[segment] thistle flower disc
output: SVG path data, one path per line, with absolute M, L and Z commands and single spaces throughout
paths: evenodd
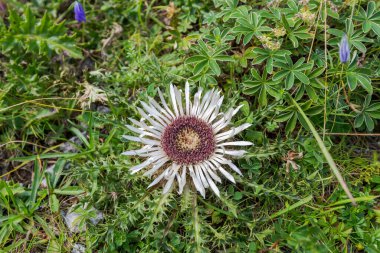
M 161 144 L 164 151 L 171 160 L 179 164 L 183 164 L 188 165 L 200 163 L 210 158 L 210 156 L 215 152 L 215 141 L 212 127 L 206 122 L 193 116 L 181 116 L 173 121 L 172 123 L 165 128 L 161 140 Z
M 213 90 L 209 91 L 202 97 L 202 88 L 194 95 L 194 101 L 190 101 L 190 94 L 189 83 L 185 85 L 185 104 L 182 100 L 182 92 L 172 85 L 170 87 L 170 106 L 165 101 L 162 93 L 158 89 L 161 105 L 152 98 L 149 98 L 149 104 L 141 102 L 143 109 L 136 108 L 142 117 L 141 121 L 130 119 L 135 126 L 127 125 L 128 129 L 140 135 L 138 136 L 122 136 L 127 140 L 139 142 L 146 145 L 140 149 L 123 152 L 123 155 L 134 155 L 148 158 L 143 162 L 129 169 L 133 174 L 143 169 L 148 168 L 144 175 L 151 176 L 155 178 L 148 188 L 153 186 L 166 179 L 163 193 L 167 193 L 176 179 L 178 184 L 178 192 L 181 194 L 189 176 L 198 192 L 205 198 L 205 188 L 211 188 L 219 197 L 219 191 L 214 181 L 221 183 L 221 179 L 218 174 L 222 175 L 235 184 L 234 178 L 224 167 L 228 168 L 242 175 L 239 169 L 228 157 L 241 157 L 247 152 L 243 150 L 233 150 L 225 148 L 231 146 L 249 146 L 253 143 L 246 141 L 236 141 L 228 142 L 227 140 L 249 127 L 248 122 L 240 126 L 227 129 L 233 117 L 241 107 L 235 109 L 231 108 L 226 113 L 220 112 L 223 99 L 219 92 Z

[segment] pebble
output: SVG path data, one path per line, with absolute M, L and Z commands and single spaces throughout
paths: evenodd
M 71 253 L 85 253 L 86 249 L 84 245 L 77 243 L 73 246 Z

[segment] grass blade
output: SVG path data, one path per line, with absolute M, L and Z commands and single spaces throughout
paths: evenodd
M 277 212 L 271 215 L 270 218 L 273 219 L 292 210 L 298 207 L 303 205 L 308 202 L 312 200 L 312 195 L 311 195 L 307 197 L 303 199 L 302 199 L 294 204 L 289 206 L 288 207 Z
M 348 197 L 351 201 L 353 205 L 356 205 L 356 202 L 351 193 L 348 187 L 338 169 L 331 155 L 324 144 L 322 140 L 311 121 L 309 119 L 303 111 L 302 109 L 296 101 L 288 94 L 288 95 L 290 99 L 297 109 L 301 115 L 302 117 L 309 127 L 321 150 L 330 168 L 334 174 L 340 184 Z

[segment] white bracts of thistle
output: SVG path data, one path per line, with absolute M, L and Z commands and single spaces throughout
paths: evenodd
M 121 154 L 128 156 L 138 156 L 144 158 L 143 162 L 130 168 L 132 174 L 145 170 L 144 175 L 153 177 L 154 179 L 148 188 L 164 181 L 163 194 L 168 193 L 175 181 L 178 187 L 178 194 L 182 193 L 186 183 L 192 182 L 197 191 L 205 198 L 206 188 L 210 188 L 216 195 L 220 195 L 219 190 L 215 183 L 222 183 L 221 174 L 232 183 L 236 183 L 232 172 L 242 175 L 241 171 L 230 159 L 241 157 L 247 152 L 242 147 L 250 146 L 254 144 L 248 141 L 234 141 L 230 139 L 248 128 L 251 124 L 246 123 L 236 127 L 229 127 L 233 117 L 241 107 L 231 108 L 224 112 L 220 112 L 224 98 L 219 91 L 212 89 L 202 95 L 203 91 L 201 87 L 191 101 L 189 83 L 186 83 L 184 93 L 175 86 L 170 85 L 170 103 L 166 102 L 162 93 L 158 88 L 160 103 L 149 97 L 147 102 L 141 102 L 141 108 L 137 108 L 142 120 L 129 119 L 134 124 L 125 126 L 130 130 L 138 135 L 134 136 L 122 136 L 127 140 L 144 144 L 140 149 L 127 151 Z M 239 150 L 232 147 L 240 147 Z

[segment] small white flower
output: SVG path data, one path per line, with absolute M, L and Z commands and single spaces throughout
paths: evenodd
M 231 108 L 225 113 L 220 111 L 224 96 L 214 89 L 205 93 L 203 97 L 201 87 L 194 97 L 194 102 L 190 101 L 190 94 L 189 83 L 185 84 L 185 100 L 183 105 L 182 97 L 183 93 L 174 86 L 170 84 L 170 94 L 171 106 L 165 101 L 162 93 L 158 89 L 161 105 L 157 103 L 154 99 L 149 97 L 149 104 L 141 102 L 143 109 L 136 108 L 142 117 L 141 121 L 130 119 L 135 126 L 127 125 L 128 129 L 140 135 L 138 136 L 122 136 L 127 140 L 139 142 L 145 145 L 141 149 L 124 152 L 123 155 L 136 155 L 147 159 L 142 163 L 130 168 L 132 174 L 144 169 L 149 168 L 144 174 L 155 178 L 148 188 L 153 186 L 165 179 L 166 181 L 163 191 L 164 194 L 168 192 L 176 180 L 178 184 L 178 192 L 181 194 L 187 181 L 187 176 L 190 176 L 195 187 L 200 194 L 205 198 L 205 188 L 210 187 L 215 194 L 219 196 L 219 191 L 215 182 L 221 183 L 221 179 L 218 174 L 222 175 L 235 184 L 234 177 L 227 171 L 231 169 L 242 176 L 240 169 L 231 161 L 229 157 L 242 157 L 247 151 L 230 149 L 231 146 L 251 146 L 252 142 L 244 141 L 227 141 L 232 137 L 243 131 L 251 125 L 247 123 L 237 127 L 228 128 L 232 118 L 241 107 L 235 109 Z

